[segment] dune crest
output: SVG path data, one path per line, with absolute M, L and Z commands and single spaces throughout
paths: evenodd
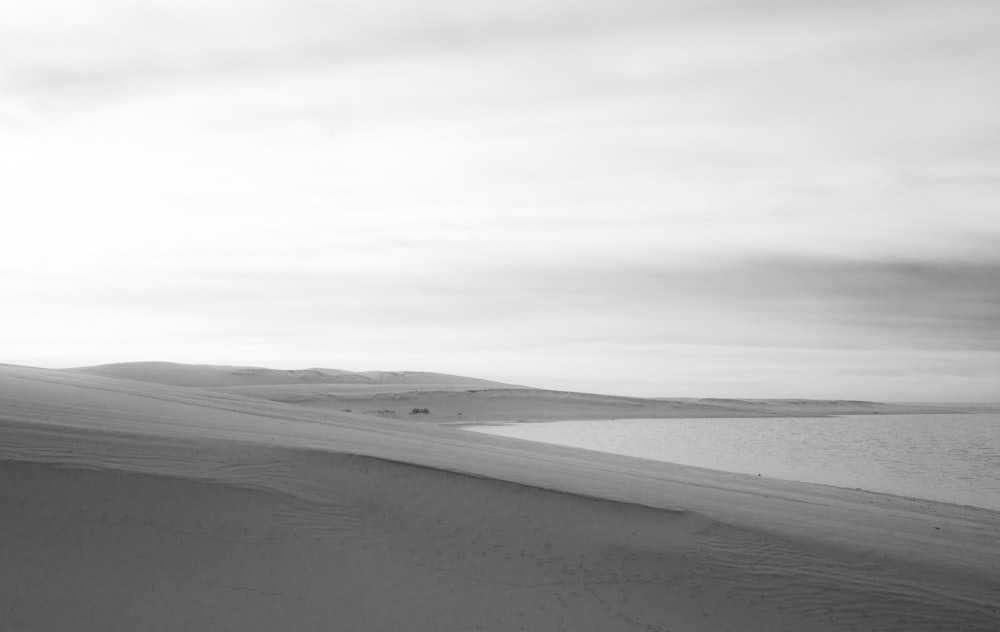
M 427 372 L 399 371 L 372 371 L 358 372 L 326 368 L 315 368 L 283 370 L 260 367 L 192 364 L 165 362 L 129 362 L 65 369 L 69 372 L 187 387 L 231 387 L 294 384 L 422 384 L 476 386 L 483 387 L 508 385 L 483 379 Z

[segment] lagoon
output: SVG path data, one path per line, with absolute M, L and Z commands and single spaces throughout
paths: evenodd
M 1000 510 L 1000 414 L 862 415 L 830 417 L 764 418 L 628 419 L 526 423 L 469 427 L 474 431 L 732 472 L 865 490 Z

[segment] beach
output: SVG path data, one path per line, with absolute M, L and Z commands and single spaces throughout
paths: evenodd
M 23 367 L 0 366 L 0 619 L 8 630 L 515 630 L 688 631 L 965 630 L 988 632 L 1000 626 L 1000 512 L 819 485 L 767 479 L 465 432 L 459 428 L 251 398 L 232 391 L 199 389 Z

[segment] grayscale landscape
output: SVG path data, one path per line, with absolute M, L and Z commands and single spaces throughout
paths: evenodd
M 478 0 L 3 0 L 0 17 L 0 632 L 998 632 L 1000 625 L 1000 3 L 983 0 Z

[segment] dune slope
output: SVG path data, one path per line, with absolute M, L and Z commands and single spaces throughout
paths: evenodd
M 765 480 L 484 436 L 449 428 L 304 409 L 230 395 L 15 367 L 0 368 L 0 620 L 17 630 L 272 630 L 276 629 L 415 630 L 995 630 L 1000 622 L 999 515 L 993 512 L 808 485 Z

